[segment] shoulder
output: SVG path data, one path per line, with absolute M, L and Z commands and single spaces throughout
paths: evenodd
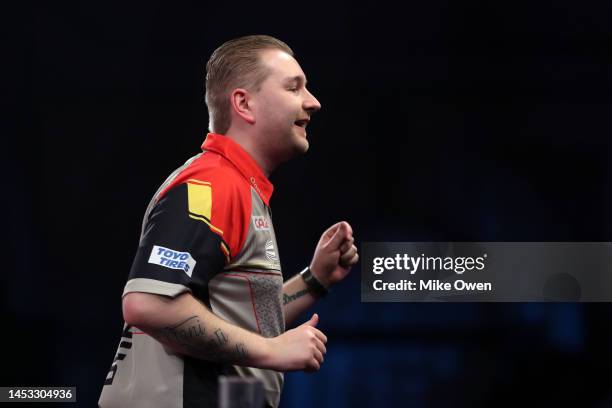
M 180 201 L 186 200 L 186 204 L 189 217 L 204 223 L 228 244 L 230 255 L 238 254 L 246 236 L 252 206 L 251 199 L 251 188 L 249 183 L 239 171 L 229 162 L 219 155 L 211 152 L 205 152 L 180 171 L 177 175 L 160 194 L 158 199 L 162 200 L 165 196 L 171 196 L 178 192 Z
M 205 152 L 180 171 L 174 179 L 160 193 L 159 198 L 163 197 L 168 191 L 180 184 L 186 184 L 190 186 L 209 186 L 214 193 L 215 197 L 231 199 L 233 197 L 247 194 L 250 190 L 249 184 L 234 166 L 221 156 L 212 152 Z

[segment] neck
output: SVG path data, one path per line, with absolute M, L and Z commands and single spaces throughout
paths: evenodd
M 256 137 L 236 129 L 230 128 L 225 134 L 225 136 L 230 138 L 240 145 L 256 162 L 262 170 L 268 179 L 276 167 L 276 164 L 269 160 L 263 152 L 259 149 Z

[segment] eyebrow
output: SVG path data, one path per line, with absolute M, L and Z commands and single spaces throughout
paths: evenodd
M 306 78 L 300 75 L 297 75 L 297 76 L 285 78 L 285 80 L 283 81 L 285 84 L 298 83 L 296 84 L 304 83 L 305 86 L 307 82 Z

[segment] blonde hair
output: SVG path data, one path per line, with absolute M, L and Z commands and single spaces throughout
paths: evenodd
M 269 74 L 269 70 L 261 64 L 260 51 L 271 49 L 279 49 L 293 56 L 293 52 L 289 46 L 280 40 L 267 35 L 250 35 L 227 41 L 216 49 L 212 54 L 206 65 L 205 90 L 206 88 L 205 99 L 209 114 L 209 128 L 211 132 L 225 134 L 231 125 L 230 102 L 230 93 L 237 88 L 246 88 L 256 92 Z

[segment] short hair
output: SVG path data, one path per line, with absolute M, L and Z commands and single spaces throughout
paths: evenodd
M 280 49 L 293 57 L 293 52 L 287 44 L 280 40 L 268 35 L 250 35 L 230 40 L 224 43 L 213 52 L 206 65 L 205 90 L 205 102 L 208 108 L 209 116 L 209 127 L 210 131 L 223 134 L 227 132 L 231 124 L 230 100 L 229 95 L 234 89 L 242 87 L 256 92 L 260 89 L 261 85 L 271 72 L 261 64 L 260 52 L 269 49 Z

